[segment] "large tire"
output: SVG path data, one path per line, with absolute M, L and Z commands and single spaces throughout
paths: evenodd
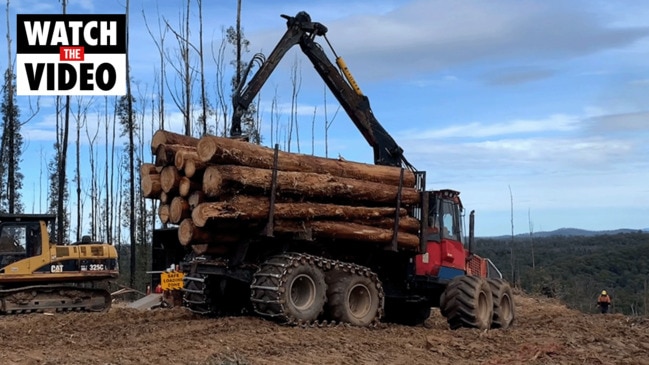
M 488 279 L 491 288 L 493 300 L 493 315 L 492 328 L 500 328 L 505 329 L 511 326 L 515 318 L 515 312 L 512 291 L 511 287 L 505 280 L 499 279 Z
M 284 313 L 287 317 L 299 322 L 308 322 L 315 321 L 323 311 L 326 300 L 327 285 L 326 285 L 323 272 L 315 266 L 306 263 L 290 269 L 286 276 L 280 291 L 280 299 L 284 304 Z
M 263 263 L 253 277 L 253 281 L 250 285 L 250 301 L 255 312 L 265 317 L 290 324 L 304 324 L 314 322 L 324 310 L 327 288 L 323 272 L 317 265 L 314 257 L 308 255 L 296 253 L 286 253 L 271 257 Z
M 385 314 L 385 321 L 388 322 L 411 326 L 414 326 L 422 324 L 430 317 L 431 311 L 431 307 L 429 303 L 425 302 L 408 302 L 404 300 L 400 300 L 394 299 L 390 300 L 386 299 Z
M 453 279 L 448 285 L 440 300 L 440 306 L 441 312 L 446 318 L 451 329 L 457 329 L 461 327 L 484 329 L 488 329 L 491 327 L 493 314 L 493 300 L 490 286 L 486 279 L 474 276 L 460 276 Z
M 341 322 L 348 323 L 357 326 L 368 326 L 376 320 L 379 314 L 378 311 L 380 307 L 381 296 L 375 283 L 369 277 L 352 274 L 353 273 L 344 272 L 329 278 L 328 293 L 328 309 L 331 319 Z

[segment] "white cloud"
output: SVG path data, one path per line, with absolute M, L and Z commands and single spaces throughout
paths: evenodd
M 338 53 L 346 57 L 351 68 L 355 70 L 354 64 L 367 66 L 354 72 L 366 78 L 395 78 L 399 75 L 412 75 L 418 72 L 431 72 L 464 63 L 488 59 L 551 58 L 561 56 L 579 56 L 603 50 L 622 46 L 649 35 L 649 27 L 623 28 L 612 28 L 584 3 L 580 6 L 554 2 L 524 2 L 509 0 L 488 3 L 463 0 L 453 2 L 423 0 L 408 2 L 388 13 L 356 15 L 330 21 L 328 37 Z M 266 53 L 276 43 L 284 29 L 250 35 L 254 45 L 263 43 Z M 317 13 L 312 13 L 313 20 L 318 21 Z
M 579 128 L 580 120 L 579 118 L 572 116 L 557 114 L 541 120 L 515 120 L 488 124 L 479 122 L 474 122 L 467 124 L 459 124 L 437 129 L 432 129 L 421 131 L 413 131 L 401 135 L 405 139 L 415 138 L 420 139 L 473 138 L 482 138 L 520 134 L 542 133 L 549 132 L 564 132 L 573 131 Z

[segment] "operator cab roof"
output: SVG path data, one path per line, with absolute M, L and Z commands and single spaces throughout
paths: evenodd
M 52 214 L 16 214 L 0 213 L 0 222 L 36 222 L 41 221 L 50 222 L 56 220 L 56 215 Z

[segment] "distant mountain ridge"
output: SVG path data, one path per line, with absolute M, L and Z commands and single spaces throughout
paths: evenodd
M 649 232 L 649 228 L 639 229 L 621 229 L 611 230 L 593 231 L 575 228 L 562 228 L 551 231 L 532 232 L 533 237 L 541 237 L 564 236 L 574 236 L 589 237 L 603 235 L 613 235 L 623 233 L 635 233 L 640 231 L 645 232 Z M 503 239 L 507 237 L 511 237 L 511 235 L 502 235 L 498 236 L 484 237 L 487 238 Z M 514 236 L 518 238 L 529 237 L 530 233 L 525 233 L 521 234 L 517 234 Z
M 508 281 L 517 283 L 525 292 L 559 298 L 571 307 L 587 313 L 595 312 L 596 295 L 604 289 L 612 293 L 615 303 L 615 312 L 636 315 L 649 314 L 647 275 L 649 271 L 649 260 L 644 259 L 649 251 L 649 231 L 640 229 L 620 229 L 595 232 L 577 229 L 561 229 L 550 232 L 543 232 L 533 236 L 533 240 L 527 235 L 520 235 L 512 240 L 511 236 L 503 236 L 499 239 L 487 238 L 477 238 L 474 245 L 475 253 L 481 257 L 488 257 L 500 270 Z M 541 234 L 553 234 L 542 238 Z

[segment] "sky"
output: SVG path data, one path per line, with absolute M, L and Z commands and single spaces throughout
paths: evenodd
M 427 188 L 460 190 L 466 211 L 476 210 L 476 236 L 493 236 L 518 233 L 549 231 L 566 227 L 597 230 L 649 228 L 649 41 L 649 9 L 644 1 L 560 0 L 537 1 L 515 0 L 473 1 L 412 0 L 332 1 L 323 2 L 243 0 L 242 27 L 250 45 L 244 60 L 259 52 L 269 54 L 287 28 L 280 15 L 307 11 L 313 20 L 328 26 L 327 37 L 337 54 L 343 57 L 364 94 L 368 95 L 375 117 L 402 147 L 406 158 L 419 170 L 427 171 Z M 298 47 L 287 55 L 260 93 L 263 143 L 269 145 L 279 141 L 286 150 L 291 98 L 291 74 L 295 64 L 300 87 L 297 102 L 299 136 L 291 135 L 291 150 L 324 156 L 326 144 L 329 157 L 372 163 L 372 150 L 342 110 L 335 114 L 338 105 Z M 132 0 L 129 26 L 131 71 L 137 93 L 152 95 L 160 56 L 145 26 L 145 16 L 155 34 L 159 18 L 176 27 L 184 8 L 181 1 Z M 24 161 L 26 211 L 43 209 L 43 183 L 39 182 L 54 141 L 53 100 L 44 96 L 39 113 L 22 127 L 26 145 Z M 219 48 L 223 29 L 235 23 L 236 1 L 204 1 L 204 45 L 207 50 Z M 69 0 L 68 13 L 123 13 L 125 0 Z M 58 0 L 13 0 L 10 4 L 10 21 L 15 33 L 15 13 L 60 13 Z M 89 103 L 89 134 L 102 131 L 101 99 Z M 210 53 L 205 61 L 209 97 L 215 99 L 215 66 Z M 169 129 L 182 133 L 182 118 L 171 102 L 167 107 Z M 279 106 L 279 131 L 271 133 L 270 114 L 273 97 Z M 191 12 L 193 42 L 198 42 L 198 17 L 194 1 Z M 332 123 L 325 143 L 324 130 L 325 108 Z M 173 36 L 167 34 L 167 53 L 175 55 Z M 19 97 L 23 115 L 29 115 L 27 97 Z M 88 149 L 88 137 L 82 132 L 82 148 Z M 323 38 L 318 39 L 330 56 L 334 57 Z M 0 47 L 7 48 L 4 36 Z

